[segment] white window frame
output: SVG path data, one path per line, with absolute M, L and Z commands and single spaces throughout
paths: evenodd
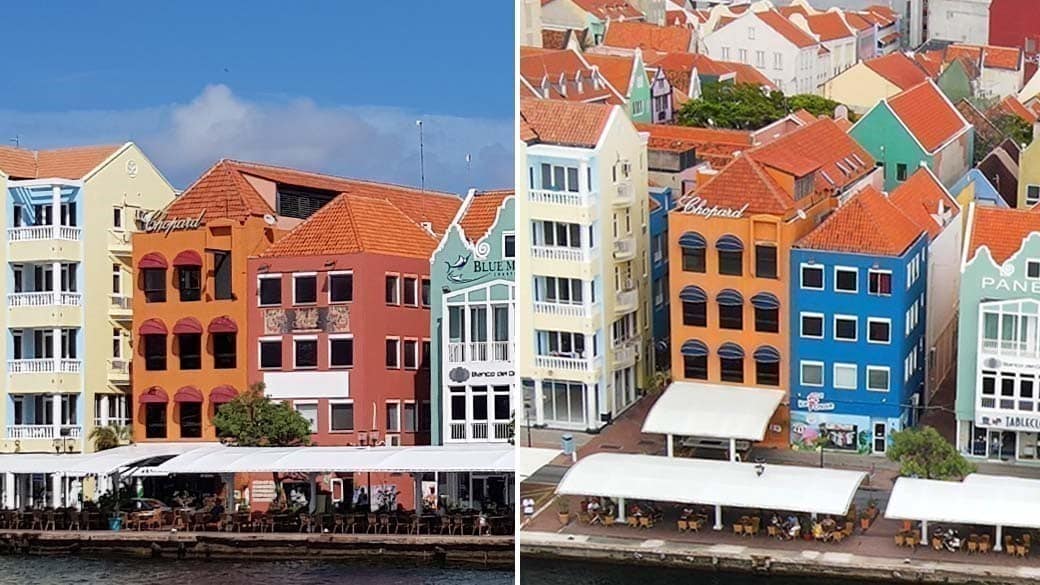
M 347 301 L 334 301 L 331 296 L 332 289 L 331 284 L 331 278 L 334 276 L 343 276 L 348 275 L 353 276 L 353 270 L 341 270 L 339 271 L 331 271 L 327 273 L 327 279 L 328 283 L 327 286 L 327 300 L 329 305 L 349 304 L 353 302 L 353 285 L 352 288 L 351 300 Z
M 1038 203 L 1040 203 L 1040 185 L 1034 184 L 1027 184 L 1025 192 L 1025 205 L 1028 207 L 1034 206 Z M 1036 197 L 1030 197 L 1030 189 L 1033 189 L 1036 194 Z
M 891 344 L 892 336 L 892 322 L 889 318 L 867 317 L 867 335 L 866 339 L 868 343 L 883 345 L 887 345 Z M 870 336 L 870 327 L 871 323 L 886 323 L 888 326 L 888 340 L 884 341 L 880 341 L 872 340 Z
M 113 282 L 118 281 L 118 290 L 113 290 L 112 294 L 120 296 L 124 295 L 123 294 L 124 284 L 123 271 L 120 263 L 113 263 L 112 275 L 114 278 Z M 23 273 L 23 280 L 24 278 L 24 271 Z
M 115 213 L 113 216 L 113 223 L 112 227 L 113 231 L 120 232 L 126 232 L 126 214 L 124 206 L 113 206 L 114 212 L 118 213 L 119 219 L 119 226 L 114 225 Z
M 823 265 L 805 263 L 801 263 L 799 269 L 799 285 L 801 289 L 810 290 L 816 290 L 820 291 L 825 290 L 826 286 L 825 275 L 825 269 Z M 815 287 L 806 286 L 804 280 L 804 270 L 808 268 L 821 271 L 821 285 L 819 288 Z
M 799 373 L 800 385 L 808 387 L 822 387 L 826 384 L 825 366 L 824 362 L 808 360 L 803 360 L 799 362 Z M 820 383 L 818 384 L 807 383 L 805 380 L 804 371 L 805 366 L 818 366 L 820 370 Z
M 892 283 L 894 280 L 894 276 L 892 270 L 882 269 L 868 268 L 867 295 L 880 296 L 884 297 L 891 296 Z M 890 277 L 890 291 L 886 293 L 877 292 L 877 293 L 870 292 L 870 278 L 872 274 L 888 274 Z
M 407 433 L 414 434 L 419 433 L 418 426 L 419 413 L 418 412 L 418 402 L 414 400 L 403 400 L 401 404 L 399 415 L 400 421 L 400 433 Z M 407 420 L 406 412 L 406 408 L 410 403 L 412 407 L 413 418 L 412 423 L 412 430 L 408 430 L 404 428 L 404 424 Z
M 318 296 L 318 277 L 317 272 L 301 272 L 297 273 L 293 273 L 292 276 L 293 285 L 292 290 L 292 302 L 293 306 L 312 306 L 317 304 Z M 296 289 L 295 285 L 298 278 L 304 278 L 307 277 L 313 277 L 315 281 L 315 302 L 299 303 L 296 298 Z
M 399 363 L 401 369 L 409 371 L 415 371 L 419 369 L 421 358 L 421 340 L 418 338 L 406 337 L 401 339 L 399 347 L 400 358 Z M 414 359 L 414 367 L 408 367 L 405 360 L 406 350 L 406 343 L 413 342 L 415 343 Z
M 859 342 L 858 334 L 859 330 L 858 323 L 858 316 L 845 314 L 834 314 L 832 321 L 832 337 L 834 341 L 851 342 Z M 838 319 L 845 320 L 852 320 L 855 324 L 855 337 L 851 339 L 837 337 L 838 327 Z
M 265 336 L 257 338 L 257 347 L 258 369 L 268 371 L 276 371 L 281 370 L 284 366 L 284 341 L 282 336 Z M 262 366 L 262 344 L 265 342 L 278 342 L 281 346 L 282 363 L 278 367 Z
M 1026 269 L 1024 277 L 1030 280 L 1036 280 L 1040 279 L 1040 276 L 1034 277 L 1030 277 L 1029 274 L 1030 270 L 1029 270 L 1032 265 L 1036 265 L 1040 266 L 1040 260 L 1030 259 L 1026 261 Z M 1040 270 L 1037 271 L 1040 272 Z
M 352 369 L 354 366 L 354 360 L 352 355 L 352 364 L 348 366 L 340 365 L 334 365 L 332 362 L 332 353 L 331 349 L 332 341 L 337 340 L 354 340 L 354 335 L 349 333 L 339 333 L 335 334 L 327 334 L 327 342 L 328 368 L 337 370 L 344 369 Z
M 403 279 L 401 273 L 384 273 L 384 304 L 388 306 L 402 306 L 402 283 Z M 396 285 L 395 302 L 390 302 L 385 299 L 385 279 L 393 276 L 396 280 Z
M 297 364 L 297 341 L 313 341 L 317 342 L 318 336 L 316 335 L 292 335 L 292 344 L 293 370 L 310 370 L 317 369 L 320 364 L 320 357 L 316 356 L 316 362 L 315 366 L 304 366 L 302 367 Z M 317 343 L 316 344 L 316 351 L 317 349 Z
M 825 321 L 825 316 L 823 313 L 809 312 L 801 312 L 799 315 L 799 335 L 801 338 L 812 339 L 824 339 L 826 334 Z M 807 335 L 804 332 L 804 317 L 812 317 L 819 318 L 821 322 L 821 333 L 819 336 Z
M 866 365 L 866 372 L 867 376 L 865 380 L 866 388 L 868 391 L 875 392 L 880 392 L 887 393 L 891 391 L 891 368 L 887 366 L 882 366 Z M 882 389 L 871 388 L 870 383 L 870 375 L 872 371 L 883 371 L 887 373 L 888 387 L 882 390 Z
M 853 363 L 845 363 L 837 362 L 833 364 L 832 381 L 832 386 L 838 390 L 858 390 L 858 365 Z M 838 385 L 839 378 L 838 373 L 838 369 L 851 370 L 853 374 L 853 386 Z
M 311 433 L 315 434 L 319 432 L 320 418 L 318 417 L 319 413 L 319 401 L 312 399 L 305 399 L 301 400 L 292 400 L 292 406 L 293 410 L 299 413 L 298 406 L 301 405 L 313 405 L 315 408 L 315 419 L 314 424 L 311 428 Z
M 402 338 L 398 336 L 386 336 L 384 342 L 384 362 L 385 364 L 385 347 L 386 341 L 390 341 L 393 340 L 397 342 L 397 347 L 395 365 L 391 366 L 386 364 L 383 366 L 387 369 L 396 370 L 402 370 L 402 346 L 403 348 Z
M 402 413 L 403 409 L 402 404 L 402 400 L 398 399 L 384 400 L 384 414 L 387 413 L 389 405 L 393 404 L 397 404 L 396 419 L 396 429 L 390 429 L 390 420 L 388 416 L 387 418 L 386 432 L 389 439 L 389 434 L 398 434 L 402 432 Z
M 280 299 L 278 304 L 264 304 L 261 299 L 260 289 L 261 289 L 260 280 L 272 280 L 277 279 L 279 282 L 279 288 L 281 288 L 281 282 L 283 275 L 280 273 L 273 273 L 271 274 L 261 274 L 257 275 L 257 302 L 259 307 L 276 307 L 281 306 L 281 294 L 279 294 Z M 293 293 L 295 297 L 295 289 Z
M 859 291 L 858 286 L 859 269 L 854 267 L 846 266 L 835 266 L 833 272 L 834 282 L 833 289 L 836 293 L 847 294 L 858 294 Z M 855 282 L 856 286 L 854 290 L 845 290 L 838 288 L 838 272 L 853 272 L 855 275 Z
M 516 235 L 514 231 L 504 231 L 501 236 L 502 256 L 503 258 L 514 259 L 516 258 Z M 508 237 L 513 237 L 513 242 L 514 252 L 513 256 L 506 256 L 506 241 Z
M 336 430 L 332 428 L 333 420 L 332 411 L 333 405 L 349 404 L 354 405 L 354 399 L 330 399 L 327 404 L 328 422 L 328 432 L 332 434 L 347 434 L 356 432 L 357 425 L 355 424 L 353 429 L 347 430 Z M 354 415 L 357 414 L 355 409 Z M 356 415 L 355 417 L 355 423 L 356 421 Z
M 123 329 L 117 327 L 113 327 L 113 331 L 112 342 L 119 342 L 113 344 L 113 348 L 118 348 L 118 353 L 113 352 L 112 359 L 115 360 L 121 360 L 123 356 L 123 352 L 124 338 Z

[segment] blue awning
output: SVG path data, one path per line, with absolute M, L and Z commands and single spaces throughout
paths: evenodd
M 767 363 L 778 363 L 780 360 L 780 352 L 774 347 L 767 345 L 763 345 L 756 349 L 753 355 L 756 362 Z
M 760 309 L 780 309 L 780 301 L 774 294 L 767 292 L 762 292 L 753 296 L 750 300 L 752 305 Z
M 721 251 L 736 252 L 745 250 L 743 243 L 738 237 L 728 234 L 720 237 L 716 242 L 716 248 Z
M 716 297 L 716 301 L 721 305 L 725 305 L 732 306 L 741 305 L 745 302 L 740 292 L 733 289 L 723 289 Z
M 706 247 L 706 240 L 702 235 L 696 232 L 689 231 L 682 234 L 679 239 L 679 245 L 684 248 L 690 248 L 694 249 Z
M 718 347 L 717 353 L 720 357 L 726 359 L 742 359 L 745 355 L 743 348 L 735 343 L 727 342 Z
M 707 356 L 709 353 L 707 346 L 702 342 L 698 340 L 686 340 L 681 347 L 681 352 L 684 356 L 699 357 Z
M 688 285 L 682 289 L 679 296 L 681 301 L 688 302 L 706 302 L 708 297 L 705 291 L 700 287 L 693 285 Z

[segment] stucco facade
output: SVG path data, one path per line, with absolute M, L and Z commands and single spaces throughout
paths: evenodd
M 1021 150 L 1018 162 L 1019 169 L 1018 180 L 1018 193 L 1017 208 L 1030 208 L 1040 202 L 1040 134 L 1030 144 Z
M 891 97 L 901 92 L 901 88 L 872 70 L 865 63 L 860 62 L 827 81 L 823 87 L 823 96 L 848 106 L 851 110 L 861 114 L 867 111 L 883 99 Z
M 928 11 L 927 39 L 935 39 L 976 44 L 989 44 L 989 7 L 992 0 L 928 0 Z

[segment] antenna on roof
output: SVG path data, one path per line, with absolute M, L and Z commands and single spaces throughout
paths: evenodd
M 419 134 L 420 164 L 420 176 L 421 190 L 425 192 L 424 167 L 424 157 L 423 134 L 423 124 L 422 120 L 416 120 L 416 124 L 418 127 Z
M 467 173 L 467 183 L 470 175 L 472 158 L 471 154 L 467 153 L 465 156 L 466 165 Z
M 14 137 L 9 140 L 9 142 L 13 143 L 15 145 L 15 149 L 20 147 L 20 135 L 16 134 Z

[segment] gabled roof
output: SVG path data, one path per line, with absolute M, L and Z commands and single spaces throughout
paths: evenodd
M 691 127 L 676 125 L 646 124 L 636 124 L 636 130 L 649 133 L 648 150 L 683 151 L 693 148 L 698 158 L 710 162 L 713 168 L 720 169 L 732 160 L 737 152 L 750 149 L 753 145 L 752 134 L 746 131 Z
M 979 45 L 960 43 L 953 43 L 946 46 L 943 54 L 945 62 L 949 62 L 957 58 L 963 57 L 968 59 L 978 67 L 1005 69 L 1017 71 L 1023 66 L 1023 54 L 1021 49 L 1012 47 L 1003 47 L 991 45 Z
M 760 12 L 755 12 L 754 15 L 765 24 L 773 29 L 790 42 L 800 48 L 815 46 L 817 42 L 813 37 L 794 24 L 779 12 L 775 10 L 767 10 Z
M 463 237 L 471 242 L 477 242 L 486 236 L 498 217 L 499 211 L 506 200 L 514 195 L 514 189 L 506 190 L 476 191 L 463 202 L 464 208 L 458 221 Z
M 618 21 L 630 19 L 639 19 L 644 17 L 643 13 L 624 0 L 570 0 L 577 6 L 601 20 Z
M 665 52 L 683 52 L 691 50 L 693 34 L 691 29 L 680 26 L 659 26 L 654 24 L 638 21 L 629 21 L 625 22 L 613 22 L 609 24 L 602 44 L 607 46 L 632 49 L 653 50 Z
M 890 200 L 896 206 L 922 229 L 928 232 L 933 239 L 940 234 L 946 224 L 958 215 L 960 211 L 959 205 L 937 178 L 927 167 L 921 167 L 890 194 Z
M 538 100 L 527 98 L 520 98 L 521 138 L 530 143 L 534 142 L 567 146 L 594 148 L 605 130 L 614 106 L 598 104 L 587 104 L 548 100 Z
M 914 62 L 923 70 L 927 73 L 929 77 L 936 78 L 942 73 L 943 67 L 943 62 L 941 58 L 927 53 L 914 53 L 913 56 Z
M 971 126 L 966 121 L 932 81 L 928 80 L 887 99 L 887 105 L 928 153 L 932 153 Z
M 888 6 L 873 5 L 866 8 L 858 12 L 859 15 L 873 24 L 877 25 L 880 28 L 884 28 L 895 23 L 898 17 Z
M 864 65 L 902 90 L 908 89 L 925 81 L 929 78 L 928 74 L 910 58 L 901 52 L 894 52 L 887 55 L 863 61 Z
M 982 245 L 987 247 L 996 264 L 1001 264 L 1018 251 L 1027 237 L 1034 232 L 1040 232 L 1040 214 L 1033 209 L 1014 209 L 974 205 L 969 229 L 966 259 L 970 261 Z
M 859 31 L 867 30 L 873 27 L 873 23 L 869 22 L 859 13 L 849 11 L 845 13 L 845 17 L 848 24 Z
M 527 89 L 530 94 L 545 98 L 584 101 L 613 100 L 620 104 L 621 98 L 602 78 L 580 54 L 573 50 L 559 50 L 520 46 L 519 74 L 526 84 L 521 83 L 521 90 Z M 549 95 L 542 95 L 543 82 L 547 82 Z
M 50 178 L 76 180 L 83 178 L 126 145 L 97 145 L 44 150 L 31 150 L 4 146 L 0 146 L 0 169 L 12 179 L 41 179 Z
M 804 16 L 811 31 L 818 36 L 821 42 L 825 42 L 847 38 L 854 36 L 854 32 L 849 29 L 839 13 L 831 11 Z
M 842 252 L 899 257 L 922 235 L 922 229 L 886 197 L 871 186 L 867 186 L 836 210 L 821 224 L 797 243 L 796 247 L 825 251 Z
M 616 89 L 624 96 L 628 96 L 634 79 L 633 74 L 635 67 L 635 56 L 618 56 L 586 53 L 584 57 L 589 64 L 597 68 L 599 73 Z
M 700 197 L 709 204 L 738 209 L 747 204 L 749 213 L 759 213 L 783 215 L 794 206 L 794 199 L 747 153 L 741 153 L 728 165 L 688 196 Z M 679 207 L 684 204 L 680 200 Z
M 1038 118 L 1037 113 L 1027 108 L 1014 96 L 1007 96 L 994 107 L 1006 114 L 1013 115 L 1018 117 L 1029 124 L 1033 124 L 1037 122 Z
M 732 74 L 735 83 L 748 83 L 771 89 L 775 89 L 773 82 L 751 65 L 734 62 L 716 60 L 699 53 L 677 52 L 666 53 L 656 52 L 648 52 L 643 55 L 647 69 L 662 69 L 672 86 L 684 92 L 690 92 L 690 76 L 695 67 L 700 75 L 704 75 L 716 77 Z

